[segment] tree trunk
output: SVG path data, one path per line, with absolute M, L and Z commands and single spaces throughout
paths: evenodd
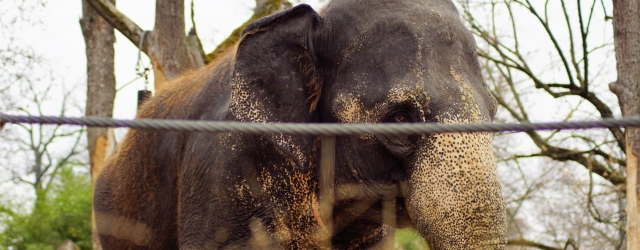
M 640 110 L 640 0 L 613 0 L 614 10 L 613 16 L 615 51 L 616 55 L 618 80 L 610 85 L 610 89 L 617 95 L 623 116 L 640 116 Z M 638 207 L 640 191 L 640 181 L 638 169 L 638 156 L 640 152 L 640 128 L 626 128 L 627 176 L 626 185 L 627 205 L 626 209 L 627 217 L 627 249 L 640 249 L 640 208 Z
M 89 6 L 87 2 L 82 0 L 83 11 L 83 15 L 80 22 L 86 46 L 87 68 L 87 93 L 86 116 L 107 117 L 112 117 L 115 96 L 114 51 L 113 45 L 115 41 L 114 29 L 111 25 L 98 15 L 98 13 Z M 104 166 L 104 162 L 109 153 L 113 150 L 114 145 L 113 130 L 104 128 L 87 128 L 88 149 L 90 157 L 92 184 L 93 187 L 97 179 Z M 93 249 L 101 249 L 99 239 L 96 230 L 94 217 L 92 212 L 92 233 Z M 116 0 L 110 0 L 114 5 Z
M 195 43 L 190 43 L 188 38 L 185 34 L 184 1 L 166 0 L 156 0 L 156 14 L 154 30 L 151 34 L 153 39 L 151 46 L 151 53 L 147 53 L 151 59 L 154 69 L 155 89 L 157 93 L 161 92 L 164 87 L 164 83 L 177 77 L 188 69 L 196 69 L 204 66 L 205 62 L 204 53 L 199 42 Z M 190 31 L 190 36 L 196 36 L 195 27 Z

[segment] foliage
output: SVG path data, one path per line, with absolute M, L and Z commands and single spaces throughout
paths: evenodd
M 402 230 L 397 230 L 396 234 L 395 249 L 401 249 L 408 250 L 421 249 L 428 250 L 429 248 L 427 244 L 420 234 L 414 230 L 408 229 L 400 229 Z
M 57 179 L 50 190 L 46 194 L 38 195 L 41 199 L 37 200 L 31 213 L 23 211 L 27 204 L 21 204 L 4 200 L 0 206 L 0 227 L 5 229 L 0 234 L 0 249 L 55 249 L 66 239 L 70 239 L 82 249 L 91 249 L 91 182 L 86 172 L 76 173 L 71 166 L 66 166 L 61 169 Z

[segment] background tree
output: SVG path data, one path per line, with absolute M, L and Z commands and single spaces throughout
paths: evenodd
M 3 10 L 8 9 L 16 9 L 19 11 L 13 12 L 3 12 L 0 16 L 0 49 L 0 89 L 0 110 L 9 110 L 16 109 L 19 105 L 18 94 L 25 92 L 27 88 L 21 87 L 20 83 L 24 81 L 33 81 L 37 79 L 33 74 L 32 69 L 27 65 L 36 65 L 40 63 L 41 59 L 31 48 L 21 45 L 19 39 L 15 34 L 17 30 L 33 25 L 37 25 L 39 21 L 26 14 L 44 5 L 44 2 L 36 1 L 32 4 L 22 3 L 17 3 L 6 0 L 0 0 L 0 6 Z
M 7 239 L 0 243 L 4 246 L 12 246 L 16 242 L 22 242 L 28 245 L 21 246 L 15 245 L 18 249 L 24 249 L 31 245 L 44 244 L 50 246 L 55 243 L 60 244 L 66 234 L 62 233 L 63 227 L 49 228 L 44 219 L 55 219 L 49 215 L 63 216 L 66 210 L 61 208 L 61 204 L 57 204 L 54 211 L 52 203 L 58 198 L 60 185 L 77 185 L 69 182 L 73 179 L 59 179 L 64 169 L 82 171 L 85 166 L 83 144 L 84 131 L 83 127 L 50 126 L 27 124 L 20 124 L 15 126 L 8 126 L 0 135 L 2 156 L 0 160 L 0 171 L 10 174 L 3 174 L 2 184 L 11 181 L 17 186 L 28 186 L 34 197 L 33 202 L 23 197 L 12 197 L 28 204 L 17 207 L 6 202 L 0 210 L 8 219 L 0 222 L 0 229 L 7 229 L 3 234 Z M 73 90 L 66 90 L 55 83 L 55 79 L 45 78 L 45 80 L 33 82 L 24 77 L 17 86 L 26 87 L 25 91 L 10 89 L 21 93 L 28 101 L 15 101 L 16 109 L 11 111 L 29 115 L 42 116 L 58 112 L 58 116 L 65 116 L 72 109 L 74 101 L 72 97 Z M 12 233 L 11 230 L 22 223 L 30 223 L 23 227 Z M 68 209 L 75 209 L 78 204 L 68 203 Z M 76 199 L 73 193 L 67 193 L 67 199 Z M 57 230 L 61 231 L 52 236 L 43 235 Z M 76 214 L 80 216 L 85 216 L 88 223 L 90 214 Z M 90 195 L 82 198 L 90 203 Z M 42 86 L 43 81 L 53 81 Z M 89 183 L 83 183 L 86 187 L 90 189 Z M 83 238 L 81 234 L 74 238 Z M 33 235 L 26 235 L 28 231 Z M 25 237 L 18 240 L 18 236 Z
M 54 249 L 67 238 L 76 241 L 82 245 L 83 240 L 89 239 L 83 226 L 89 229 L 87 209 L 82 208 L 84 204 L 90 204 L 90 190 L 85 192 L 88 183 L 71 176 L 87 174 L 83 171 L 83 129 L 77 127 L 26 125 L 6 126 L 0 134 L 0 185 L 12 183 L 16 190 L 27 190 L 27 195 L 12 196 L 4 192 L 0 198 L 0 249 Z M 0 0 L 0 45 L 0 111 L 36 115 L 79 115 L 82 109 L 74 98 L 77 88 L 73 87 L 69 88 L 62 78 L 52 71 L 50 63 L 25 44 L 23 39 L 17 35 L 23 28 L 44 29 L 44 25 L 36 15 L 47 6 L 45 1 L 22 1 Z
M 598 0 L 547 1 L 507 0 L 475 1 L 459 0 L 461 14 L 476 37 L 478 44 L 478 53 L 493 94 L 502 108 L 498 115 L 498 120 L 524 123 L 543 120 L 576 120 L 614 117 L 618 107 L 611 92 L 607 88 L 607 84 L 613 80 L 612 35 L 607 8 L 611 4 Z M 623 129 L 613 128 L 606 130 L 536 132 L 528 131 L 524 134 L 498 134 L 495 139 L 508 209 L 510 245 L 526 246 L 547 249 L 585 248 L 592 249 L 610 248 L 623 249 L 626 243 L 624 204 L 627 162 L 625 152 L 627 145 Z M 525 135 L 531 143 L 525 146 L 512 144 L 524 140 Z
M 24 203 L 12 201 L 15 197 L 1 197 L 0 213 L 4 213 L 5 216 L 0 216 L 0 223 L 5 229 L 0 234 L 0 249 L 52 249 L 56 249 L 67 240 L 72 241 L 74 245 L 83 249 L 92 249 L 90 216 L 91 212 L 91 181 L 87 173 L 75 171 L 73 165 L 67 165 L 59 170 L 58 178 L 54 181 L 46 196 L 35 208 L 30 208 Z
M 638 102 L 640 95 L 640 1 L 636 0 L 614 0 L 613 21 L 618 80 L 610 85 L 611 90 L 617 95 L 623 116 L 640 116 L 640 105 Z M 640 173 L 638 171 L 640 148 L 640 128 L 629 128 L 626 132 L 626 143 L 627 167 L 626 172 L 628 177 L 626 186 L 627 202 L 626 210 L 628 219 L 627 227 L 628 249 L 640 249 Z
M 2 98 L 0 109 L 29 115 L 43 115 L 56 113 L 61 116 L 77 114 L 82 109 L 73 98 L 73 94 L 76 88 L 68 88 L 54 73 L 49 71 L 47 61 L 38 56 L 28 47 L 21 45 L 19 38 L 14 36 L 14 31 L 30 25 L 38 25 L 37 19 L 30 19 L 28 13 L 43 7 L 46 2 L 24 2 L 16 1 L 12 2 L 2 1 L 2 6 L 19 9 L 12 15 L 0 15 L 1 35 L 0 41 L 9 45 L 5 48 L 0 49 L 0 60 L 4 67 L 0 68 L 0 94 Z M 0 169 L 9 173 L 3 175 L 1 182 L 11 181 L 29 185 L 37 201 L 43 197 L 49 189 L 58 172 L 63 166 L 83 162 L 80 149 L 83 129 L 59 126 L 20 125 L 7 127 L 0 135 L 0 139 L 7 143 L 0 144 L 0 151 L 3 155 L 0 159 Z M 56 148 L 51 145 L 61 142 L 65 143 L 70 147 L 64 149 Z
M 115 55 L 114 46 L 115 36 L 113 27 L 101 17 L 98 14 L 86 1 L 82 1 L 82 7 L 83 15 L 80 21 L 80 24 L 85 42 L 85 50 L 87 61 L 87 99 L 85 109 L 85 113 L 87 117 L 113 117 L 113 113 L 116 90 L 116 85 L 114 65 Z M 90 160 L 90 170 L 93 188 L 98 177 L 104 166 L 104 162 L 115 146 L 115 139 L 112 128 L 88 128 L 87 133 L 88 149 Z M 100 242 L 96 231 L 94 215 L 92 211 L 91 221 L 92 229 L 93 249 L 101 249 Z M 115 0 L 111 0 L 111 4 L 115 4 Z

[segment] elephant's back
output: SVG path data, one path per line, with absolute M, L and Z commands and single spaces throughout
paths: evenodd
M 101 240 L 106 249 L 177 249 L 177 225 L 178 183 L 184 148 L 191 133 L 178 131 L 165 132 L 131 129 L 109 159 L 96 184 L 94 195 L 95 218 Z M 140 107 L 137 118 L 156 119 L 204 120 L 227 120 L 232 64 L 232 53 L 215 64 L 206 66 L 199 70 L 180 77 L 169 83 L 169 87 Z
M 209 64 L 202 68 L 192 72 L 188 72 L 166 84 L 168 87 L 162 90 L 161 94 L 151 99 L 139 108 L 138 114 L 138 118 L 159 119 L 213 120 L 226 120 L 231 92 L 231 83 L 233 67 L 233 50 L 222 56 L 220 60 Z

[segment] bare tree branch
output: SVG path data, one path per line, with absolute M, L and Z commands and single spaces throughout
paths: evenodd
M 581 33 L 583 57 L 580 61 L 583 61 L 583 74 L 578 74 L 582 87 L 578 88 L 576 85 L 567 60 L 557 40 L 552 32 L 546 19 L 542 18 L 532 5 L 527 0 L 527 4 L 520 1 L 512 1 L 528 9 L 539 21 L 543 26 L 554 46 L 564 65 L 569 80 L 569 84 L 545 83 L 534 73 L 530 69 L 526 61 L 519 52 L 517 41 L 513 50 L 498 41 L 497 35 L 490 37 L 488 32 L 483 29 L 474 19 L 468 9 L 468 5 L 463 5 L 467 20 L 471 25 L 473 33 L 485 40 L 498 54 L 501 58 L 496 58 L 486 51 L 479 50 L 478 55 L 499 65 L 518 70 L 528 76 L 534 83 L 535 87 L 544 90 L 555 98 L 559 98 L 569 96 L 578 96 L 586 100 L 596 108 L 602 118 L 609 118 L 613 117 L 613 112 L 595 93 L 588 91 L 589 78 L 588 48 L 585 37 L 589 34 L 586 28 L 581 29 Z M 619 128 L 609 128 L 611 132 L 616 139 L 621 151 L 625 151 L 625 139 L 623 130 Z M 516 28 L 510 4 L 507 4 L 507 9 L 511 17 L 512 29 Z M 574 60 L 574 65 L 578 73 L 582 72 L 581 71 L 577 60 Z M 556 92 L 552 88 L 563 88 L 569 90 L 565 92 Z M 507 55 L 503 49 L 516 56 L 516 58 Z M 517 40 L 517 34 L 514 30 L 514 39 Z M 572 38 L 570 42 L 574 43 Z M 565 13 L 566 19 L 568 14 Z M 576 54 L 572 51 L 572 55 Z
M 570 69 L 568 61 L 561 47 L 554 34 L 551 30 L 548 22 L 548 18 L 542 18 L 535 8 L 531 4 L 529 0 L 524 0 L 528 3 L 525 4 L 518 0 L 512 1 L 521 5 L 530 11 L 538 20 L 541 23 L 553 44 L 563 64 L 569 79 L 571 85 L 576 85 L 572 75 L 573 75 Z M 512 19 L 512 22 L 516 21 Z M 546 14 L 546 9 L 545 12 Z
M 44 188 L 45 192 L 49 191 L 51 189 L 53 181 L 56 177 L 60 169 L 70 163 L 71 159 L 75 156 L 81 153 L 80 142 L 84 134 L 83 133 L 84 130 L 82 130 L 77 133 L 77 137 L 70 150 L 68 154 L 62 158 L 57 161 L 53 170 L 49 175 L 49 180 Z
M 544 250 L 565 250 L 562 248 L 558 248 L 549 246 L 539 243 L 523 239 L 508 239 L 508 245 L 521 246 L 532 247 Z

